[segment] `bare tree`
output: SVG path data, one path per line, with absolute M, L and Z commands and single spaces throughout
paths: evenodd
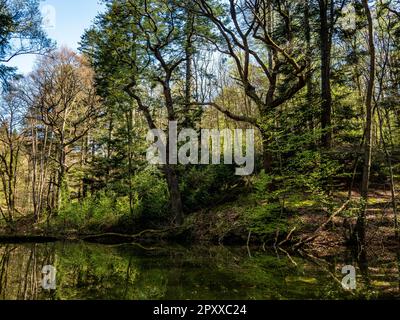
M 22 109 L 20 103 L 13 90 L 11 88 L 7 95 L 2 99 L 0 109 L 0 166 L 1 190 L 4 196 L 7 209 L 6 214 L 0 204 L 0 212 L 7 223 L 12 224 L 16 210 L 16 195 L 17 181 L 21 151 L 23 144 L 23 135 L 20 129 L 22 128 L 22 122 L 24 118 Z
M 280 106 L 294 97 L 301 89 L 305 87 L 310 73 L 310 69 L 305 56 L 301 54 L 301 49 L 295 40 L 291 25 L 291 4 L 287 1 L 279 1 L 275 2 L 263 0 L 257 0 L 253 1 L 245 0 L 236 1 L 230 0 L 226 10 L 230 20 L 229 24 L 218 12 L 208 0 L 196 0 L 198 14 L 205 16 L 213 22 L 222 41 L 218 41 L 215 37 L 207 37 L 219 52 L 233 59 L 238 76 L 237 80 L 241 85 L 245 93 L 256 106 L 260 116 L 250 116 L 234 113 L 222 106 L 214 102 L 207 101 L 203 105 L 211 105 L 230 118 L 237 121 L 246 122 L 258 128 L 263 138 L 264 156 L 264 167 L 267 172 L 271 171 L 272 154 L 268 149 L 271 142 L 270 128 L 265 125 L 271 118 L 271 114 Z M 283 36 L 277 37 L 273 29 L 273 15 L 279 16 L 285 30 Z M 263 76 L 260 80 L 253 76 L 255 68 Z
M 35 115 L 45 129 L 46 144 L 50 130 L 55 150 L 55 156 L 52 160 L 57 164 L 56 195 L 57 211 L 61 208 L 61 193 L 65 179 L 65 175 L 73 164 L 67 162 L 67 156 L 77 148 L 77 143 L 86 136 L 90 129 L 94 126 L 99 115 L 99 101 L 93 85 L 93 74 L 83 58 L 70 50 L 64 48 L 41 60 L 36 71 L 31 74 L 24 96 L 31 105 Z

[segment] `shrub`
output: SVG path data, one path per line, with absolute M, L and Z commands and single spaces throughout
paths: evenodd
M 235 170 L 234 166 L 226 165 L 213 165 L 209 166 L 195 166 L 184 168 L 187 170 L 181 173 L 181 190 L 183 203 L 186 211 L 191 212 L 209 207 L 224 202 L 234 200 L 241 192 L 242 178 L 235 175 Z
M 144 217 L 148 218 L 159 217 L 157 218 L 168 216 L 169 198 L 169 194 L 167 184 L 164 177 L 161 174 L 157 168 L 149 167 L 133 176 L 132 185 L 134 197 L 137 204 L 135 210 L 135 217 Z

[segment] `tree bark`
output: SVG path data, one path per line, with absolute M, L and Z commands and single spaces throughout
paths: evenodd
M 194 127 L 193 119 L 190 113 L 190 108 L 192 97 L 192 93 L 193 65 L 192 67 L 193 59 L 193 44 L 194 22 L 194 16 L 191 4 L 192 0 L 186 0 L 186 12 L 187 20 L 185 28 L 186 37 L 185 44 L 185 98 L 184 105 L 185 103 L 184 126 L 185 128 Z
M 184 221 L 183 207 L 181 198 L 181 194 L 179 189 L 179 185 L 178 178 L 174 165 L 166 164 L 163 169 L 167 179 L 167 183 L 170 195 L 170 201 L 171 211 L 174 215 L 175 219 L 175 223 L 178 225 L 182 225 Z
M 321 111 L 321 130 L 322 128 L 321 145 L 323 148 L 330 149 L 332 144 L 331 120 L 332 108 L 332 99 L 330 78 L 331 74 L 331 45 L 332 41 L 331 24 L 332 17 L 328 20 L 329 0 L 319 0 L 320 28 L 320 40 L 321 62 L 321 98 L 322 102 Z
M 370 59 L 369 74 L 366 99 L 366 125 L 365 142 L 364 157 L 363 174 L 361 186 L 361 195 L 363 202 L 363 206 L 358 217 L 356 229 L 359 243 L 363 244 L 365 240 L 365 230 L 367 202 L 368 200 L 369 182 L 371 165 L 372 153 L 372 116 L 373 118 L 372 101 L 374 92 L 375 80 L 375 56 L 374 33 L 373 21 L 370 9 L 368 4 L 368 0 L 364 0 L 362 1 L 368 23 L 368 47 Z

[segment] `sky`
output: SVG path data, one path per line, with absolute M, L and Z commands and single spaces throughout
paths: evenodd
M 41 5 L 42 11 L 45 18 L 46 30 L 50 38 L 56 41 L 58 47 L 65 46 L 75 50 L 78 48 L 78 44 L 85 29 L 89 28 L 97 14 L 102 11 L 103 7 L 100 3 L 100 0 L 44 0 Z M 14 58 L 8 65 L 18 67 L 19 73 L 26 74 L 32 71 L 37 56 L 33 55 L 25 55 Z

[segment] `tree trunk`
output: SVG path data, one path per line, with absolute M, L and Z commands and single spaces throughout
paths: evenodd
M 126 114 L 126 121 L 128 137 L 128 175 L 129 197 L 129 201 L 130 215 L 133 216 L 134 212 L 134 204 L 133 189 L 132 180 L 134 172 L 133 171 L 133 149 L 132 151 L 133 145 L 133 111 L 131 107 Z
M 63 140 L 62 138 L 61 146 L 59 152 L 60 152 L 59 159 L 58 179 L 57 180 L 57 207 L 56 214 L 60 213 L 62 202 L 62 195 L 64 182 L 65 172 L 66 156 L 66 152 Z
M 321 144 L 323 148 L 330 149 L 332 142 L 331 122 L 332 106 L 332 99 L 330 78 L 331 72 L 331 45 L 332 39 L 331 28 L 328 16 L 328 12 L 329 0 L 319 0 L 320 26 L 320 39 L 321 61 L 321 98 L 322 102 L 321 111 L 321 130 L 322 128 Z
M 31 125 L 32 145 L 32 156 L 31 154 L 32 162 L 32 194 L 33 210 L 34 218 L 35 222 L 38 222 L 40 217 L 39 216 L 38 200 L 37 193 L 37 157 L 38 153 L 37 146 L 37 142 L 38 138 L 37 129 L 34 124 Z
M 377 110 L 379 121 L 379 127 L 381 139 L 389 171 L 390 186 L 391 196 L 391 200 L 394 217 L 395 236 L 397 240 L 399 238 L 398 221 L 397 214 L 396 193 L 394 176 L 393 167 L 391 156 L 389 152 L 388 146 L 384 136 L 384 131 L 383 129 L 384 121 L 383 117 L 380 112 L 379 108 L 377 108 Z M 391 130 L 389 124 L 389 135 L 391 136 L 392 135 Z
M 307 63 L 311 66 L 313 57 L 311 43 L 311 37 L 310 14 L 310 5 L 309 0 L 304 0 L 304 15 L 305 33 L 307 56 Z M 314 124 L 313 113 L 310 109 L 312 108 L 313 104 L 313 83 L 312 78 L 310 75 L 307 79 L 306 88 L 307 89 L 306 98 L 307 103 L 304 108 L 304 112 L 306 115 L 306 119 L 308 127 L 310 132 L 314 132 Z M 313 143 L 315 147 L 318 143 Z
M 184 105 L 185 103 L 184 128 L 190 128 L 194 127 L 193 118 L 190 111 L 190 105 L 192 101 L 192 89 L 193 69 L 192 65 L 193 59 L 193 37 L 194 17 L 192 9 L 191 1 L 186 0 L 186 12 L 187 20 L 185 28 L 186 37 L 185 44 L 185 78 L 185 98 Z
M 178 225 L 182 225 L 184 221 L 183 209 L 180 190 L 179 189 L 179 184 L 178 179 L 174 165 L 165 165 L 163 169 L 166 177 L 169 191 L 170 199 L 170 207 L 171 211 L 174 215 L 176 224 Z
M 365 240 L 365 220 L 368 199 L 369 183 L 371 165 L 372 151 L 372 116 L 373 118 L 372 101 L 374 92 L 375 80 L 375 57 L 374 34 L 374 30 L 372 17 L 370 9 L 369 10 L 368 0 L 364 0 L 362 1 L 368 23 L 368 45 L 370 58 L 369 75 L 366 99 L 366 125 L 365 142 L 364 157 L 363 174 L 361 186 L 361 196 L 364 204 L 358 218 L 356 227 L 358 240 L 362 245 Z

